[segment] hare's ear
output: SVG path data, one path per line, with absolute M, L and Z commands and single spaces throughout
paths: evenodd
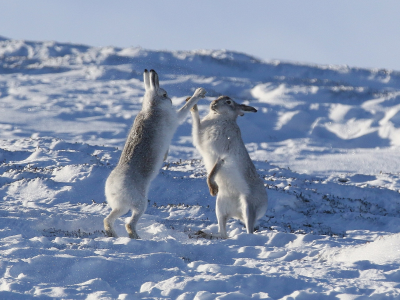
M 145 91 L 148 91 L 150 88 L 150 82 L 149 73 L 147 69 L 145 69 L 143 74 L 145 87 Z
M 158 91 L 159 88 L 159 77 L 157 73 L 155 72 L 154 71 L 155 75 L 155 86 Z
M 243 113 L 250 112 L 257 112 L 257 110 L 253 107 L 241 104 L 240 106 L 239 104 L 239 110 L 238 115 L 242 116 L 245 114 Z
M 160 89 L 159 88 L 159 80 L 158 75 L 154 70 L 150 70 L 150 84 L 151 88 L 152 88 L 156 90 Z

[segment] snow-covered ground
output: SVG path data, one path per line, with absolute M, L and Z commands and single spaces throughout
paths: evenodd
M 263 62 L 241 53 L 203 50 L 184 52 L 151 51 L 138 48 L 99 48 L 51 42 L 16 41 L 0 38 L 0 269 L 0 299 L 312 299 L 400 299 L 400 72 L 351 68 L 344 66 L 305 65 L 275 61 Z M 143 94 L 142 73 L 145 68 L 159 72 L 162 87 L 166 89 L 177 107 L 199 86 L 208 90 L 207 98 L 199 102 L 200 114 L 207 114 L 209 102 L 223 93 L 257 108 L 258 112 L 238 119 L 243 138 L 269 193 L 269 208 L 255 235 L 248 235 L 240 221 L 230 220 L 228 226 L 230 239 L 207 240 L 194 236 L 195 231 L 217 232 L 214 197 L 209 195 L 206 183 L 206 173 L 199 154 L 192 145 L 190 116 L 179 128 L 173 140 L 167 161 L 151 187 L 149 207 L 139 223 L 140 240 L 129 240 L 120 219 L 115 223 L 121 238 L 107 238 L 102 231 L 102 220 L 110 211 L 104 196 L 105 179 L 117 162 L 129 129 L 140 107 Z

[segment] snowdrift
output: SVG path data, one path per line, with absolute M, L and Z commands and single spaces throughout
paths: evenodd
M 400 73 L 392 70 L 374 70 L 334 66 L 306 65 L 276 61 L 265 62 L 245 54 L 222 50 L 199 50 L 187 52 L 152 51 L 139 48 L 92 47 L 54 42 L 19 41 L 0 38 L 0 256 L 0 299 L 379 299 L 400 299 L 400 234 Z M 191 122 L 190 117 L 180 126 L 173 140 L 167 160 L 151 188 L 148 208 L 138 227 L 142 240 L 131 240 L 126 237 L 122 219 L 115 222 L 120 238 L 107 238 L 102 231 L 102 220 L 109 212 L 104 195 L 104 181 L 118 160 L 128 131 L 141 105 L 143 93 L 142 74 L 144 68 L 158 70 L 161 83 L 177 106 L 200 85 L 208 91 L 206 99 L 199 102 L 200 115 L 206 115 L 211 99 L 224 94 L 258 109 L 258 113 L 238 119 L 245 143 L 269 194 L 269 208 L 254 235 L 247 235 L 242 224 L 234 219 L 228 222 L 229 240 L 204 240 L 193 235 L 197 230 L 216 232 L 215 199 L 208 194 L 205 169 L 191 141 Z

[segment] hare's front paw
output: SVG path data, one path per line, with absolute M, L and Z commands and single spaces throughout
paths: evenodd
M 216 196 L 218 194 L 219 188 L 215 181 L 214 180 L 210 180 L 210 178 L 207 178 L 207 182 L 209 189 L 211 197 L 212 196 Z
M 195 104 L 191 109 L 192 112 L 197 112 L 198 110 L 197 104 Z
M 193 97 L 195 97 L 204 98 L 206 93 L 206 90 L 203 88 L 197 88 L 193 95 Z

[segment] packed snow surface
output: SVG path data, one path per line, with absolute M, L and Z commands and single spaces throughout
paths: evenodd
M 400 72 L 377 69 L 370 70 L 338 66 L 306 65 L 276 61 L 264 62 L 239 52 L 201 50 L 186 52 L 153 51 L 137 48 L 92 47 L 52 42 L 18 41 L 0 37 L 0 259 L 0 299 L 327 299 L 400 299 Z M 258 112 L 238 119 L 244 141 L 268 192 L 269 206 L 254 235 L 248 235 L 240 222 L 232 219 L 228 223 L 229 239 L 204 239 L 195 234 L 199 230 L 216 234 L 215 198 L 209 195 L 206 183 L 206 172 L 199 154 L 192 145 L 190 116 L 177 130 L 166 162 L 151 187 L 148 209 L 137 225 L 141 240 L 130 240 L 125 232 L 123 217 L 116 222 L 117 239 L 104 236 L 102 220 L 110 211 L 104 196 L 104 181 L 117 163 L 129 129 L 140 108 L 144 92 L 142 73 L 145 68 L 157 70 L 161 83 L 178 108 L 198 86 L 207 89 L 207 97 L 199 102 L 200 115 L 205 116 L 211 101 L 220 95 L 227 95 L 242 103 L 256 107 Z

